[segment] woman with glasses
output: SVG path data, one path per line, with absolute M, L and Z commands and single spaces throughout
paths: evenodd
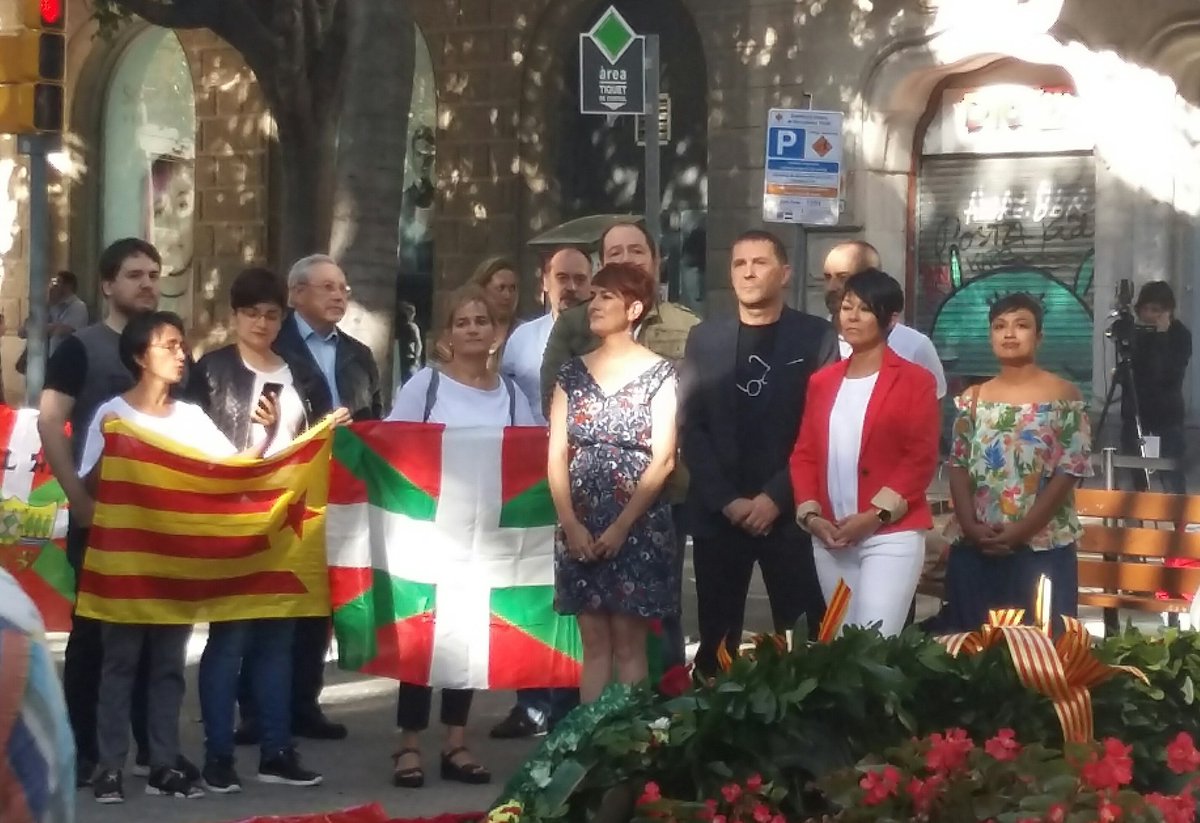
M 94 785 L 94 796 L 99 803 L 123 803 L 122 769 L 127 756 L 132 690 L 143 647 L 150 662 L 147 687 L 150 772 L 146 790 L 147 794 L 191 798 L 204 794 L 179 768 L 179 716 L 184 690 L 185 651 L 192 626 L 101 623 L 103 657 L 97 714 L 97 734 L 101 772 Z M 178 443 L 180 447 L 216 458 L 239 456 L 260 457 L 270 447 L 277 421 L 276 402 L 270 395 L 258 399 L 253 421 L 265 428 L 266 434 L 256 445 L 240 451 L 197 404 L 173 400 L 170 392 L 183 378 L 186 353 L 182 320 L 174 313 L 157 311 L 132 315 L 119 339 L 119 358 L 136 382 L 132 389 L 100 405 L 86 433 L 79 469 L 94 498 L 105 443 L 102 428 L 109 419 L 123 419 Z
M 939 415 L 935 381 L 930 372 L 894 353 L 886 341 L 903 308 L 903 293 L 898 282 L 884 272 L 872 268 L 848 278 L 844 285 L 837 327 L 852 350 L 849 358 L 822 368 L 810 378 L 799 436 L 790 462 L 798 523 L 813 536 L 815 566 L 827 603 L 842 580 L 852 592 L 845 624 L 877 628 L 887 636 L 902 630 L 918 582 L 924 558 L 924 532 L 933 526 L 926 495 L 938 462 Z
M 252 418 L 261 397 L 270 396 L 278 403 L 278 425 L 267 455 L 287 447 L 299 433 L 315 422 L 314 401 L 323 388 L 322 378 L 304 359 L 280 356 L 273 348 L 285 315 L 287 295 L 285 283 L 271 270 L 250 267 L 239 274 L 229 289 L 234 343 L 206 354 L 197 362 L 188 384 L 188 398 L 204 409 L 229 440 L 240 449 L 262 445 L 269 433 Z M 201 775 L 208 790 L 226 794 L 241 791 L 241 781 L 234 767 L 234 709 L 239 689 L 239 674 L 256 707 L 261 757 L 257 778 L 267 782 L 305 786 L 319 784 L 321 776 L 302 767 L 291 741 L 291 650 L 296 621 L 288 619 L 258 619 L 212 623 L 199 670 L 199 694 L 206 741 L 206 761 Z

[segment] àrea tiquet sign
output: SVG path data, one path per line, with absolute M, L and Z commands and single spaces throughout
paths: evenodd
M 645 38 L 635 32 L 615 8 L 610 7 L 602 15 L 590 31 L 580 34 L 580 111 L 584 114 L 616 115 L 621 114 L 643 114 L 645 110 Z

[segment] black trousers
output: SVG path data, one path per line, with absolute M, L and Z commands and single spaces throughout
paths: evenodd
M 65 652 L 62 677 L 64 694 L 79 760 L 94 764 L 98 762 L 97 715 L 103 658 L 103 646 L 100 621 L 73 614 L 72 626 Z M 134 683 L 131 707 L 131 725 L 138 752 L 145 757 L 149 754 L 147 723 L 149 657 L 143 647 Z M 71 525 L 67 531 L 67 556 L 75 574 L 77 592 L 87 541 L 87 530 Z
M 325 659 L 331 635 L 331 618 L 326 617 L 296 618 L 292 650 L 292 707 L 293 727 L 322 720 L 324 716 L 319 704 L 319 697 L 323 687 Z M 243 666 L 239 682 L 238 699 L 243 724 L 252 725 L 256 723 L 258 714 L 248 674 L 249 667 Z
M 432 687 L 400 682 L 397 709 L 397 727 L 405 731 L 414 732 L 424 731 L 428 726 L 431 713 Z M 468 719 L 474 691 L 470 689 L 442 689 L 440 717 L 442 724 L 449 726 L 465 726 Z
M 811 537 L 785 520 L 767 536 L 754 537 L 732 526 L 710 530 L 705 537 L 693 535 L 693 562 L 696 579 L 700 641 L 695 660 L 696 668 L 705 676 L 717 674 L 717 651 L 723 641 L 731 655 L 735 655 L 741 639 L 746 599 L 755 563 L 759 564 L 768 595 L 775 631 L 791 630 L 801 615 L 806 615 L 810 639 L 815 637 L 826 606 L 814 565 Z

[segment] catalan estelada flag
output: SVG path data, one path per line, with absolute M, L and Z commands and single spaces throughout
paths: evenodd
M 107 424 L 94 514 L 77 601 L 78 614 L 116 623 L 186 624 L 260 618 L 279 618 L 328 615 L 330 611 L 324 523 L 328 494 L 331 427 L 328 421 L 304 434 L 286 450 L 266 460 L 233 459 L 218 461 L 181 449 L 180 445 L 121 420 Z
M 449 687 L 505 689 L 578 685 L 583 650 L 576 619 L 555 613 L 553 552 L 556 517 L 546 478 L 548 440 L 545 428 L 448 428 L 432 424 L 373 422 L 338 428 L 335 439 L 328 523 L 329 562 L 335 627 L 341 667 L 420 684 Z

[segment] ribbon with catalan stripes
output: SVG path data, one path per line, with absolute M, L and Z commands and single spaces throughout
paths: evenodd
M 1015 669 L 1022 684 L 1050 698 L 1062 727 L 1065 742 L 1087 742 L 1092 740 L 1094 719 L 1090 689 L 1118 673 L 1126 673 L 1148 682 L 1143 672 L 1136 667 L 1108 665 L 1096 659 L 1091 652 L 1091 638 L 1085 627 L 1076 619 L 1064 616 L 1065 631 L 1057 642 L 1052 641 L 1038 627 L 1019 625 L 1025 613 L 1022 609 L 991 610 L 987 623 L 979 631 L 937 637 L 952 655 L 978 653 L 1002 640 L 1007 644 Z
M 829 643 L 836 637 L 841 628 L 849 607 L 852 592 L 843 579 L 840 579 L 828 604 L 820 625 L 818 633 L 818 642 Z

